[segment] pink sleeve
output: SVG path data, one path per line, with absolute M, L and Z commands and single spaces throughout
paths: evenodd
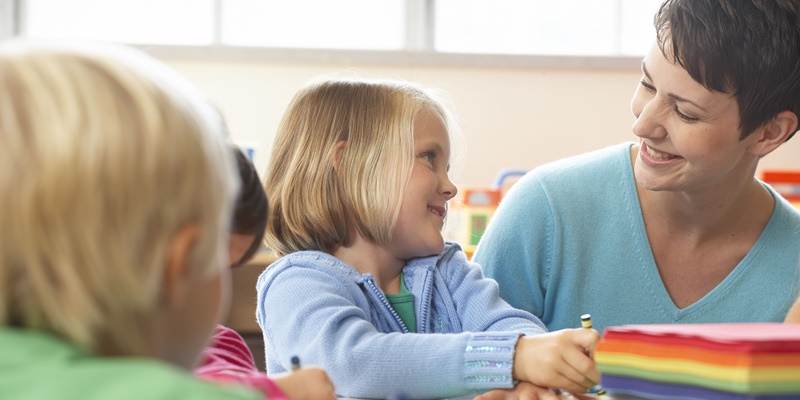
M 265 393 L 265 399 L 276 400 L 288 399 L 272 379 L 257 368 L 252 353 L 243 338 L 235 331 L 219 324 L 210 345 L 204 349 L 200 364 L 194 369 L 194 374 L 204 379 L 224 384 L 242 384 Z

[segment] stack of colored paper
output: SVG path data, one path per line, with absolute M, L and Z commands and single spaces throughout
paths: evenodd
M 594 357 L 601 375 L 601 386 L 613 397 L 629 397 L 649 399 L 766 399 L 771 400 L 800 399 L 800 324 L 766 323 L 729 323 L 722 324 L 630 325 L 607 328 L 595 351 Z

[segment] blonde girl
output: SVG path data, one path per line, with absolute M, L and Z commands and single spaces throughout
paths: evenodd
M 395 395 L 417 398 L 440 398 L 482 393 L 494 389 L 511 389 L 520 380 L 523 388 L 548 387 L 584 392 L 599 378 L 588 353 L 599 337 L 593 330 L 569 330 L 547 334 L 541 322 L 531 314 L 513 308 L 499 298 L 496 282 L 483 278 L 479 266 L 468 261 L 458 245 L 445 242 L 441 232 L 447 212 L 447 203 L 458 191 L 449 177 L 450 133 L 456 127 L 450 113 L 430 90 L 408 82 L 358 79 L 327 79 L 312 83 L 298 92 L 286 111 L 276 136 L 264 184 L 270 203 L 270 217 L 265 238 L 269 246 L 283 256 L 263 273 L 258 282 L 257 318 L 265 338 L 268 372 L 277 373 L 289 370 L 292 356 L 327 369 L 341 397 L 384 398 Z

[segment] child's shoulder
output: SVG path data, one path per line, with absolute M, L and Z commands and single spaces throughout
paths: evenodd
M 320 272 L 333 276 L 340 279 L 350 280 L 354 280 L 358 278 L 360 274 L 353 268 L 331 255 L 320 251 L 298 251 L 281 257 L 269 266 L 261 275 L 259 281 L 273 280 L 278 276 L 290 270 L 294 272 L 311 275 Z
M 91 355 L 56 337 L 39 332 L 8 329 L 0 329 L 0 343 L 5 365 L 13 368 L 3 373 L 6 378 L 0 384 L 0 393 L 16 399 L 52 398 L 67 399 L 98 399 L 102 398 L 127 399 L 165 398 L 180 399 L 258 399 L 257 394 L 249 391 L 228 389 L 212 383 L 203 381 L 169 364 L 146 358 L 120 357 L 99 357 Z M 40 385 L 45 376 L 48 384 Z
M 120 388 L 119 393 L 137 393 L 130 398 L 160 398 L 164 395 L 174 399 L 242 399 L 259 399 L 259 395 L 251 390 L 242 388 L 226 387 L 217 383 L 206 381 L 165 364 L 148 360 L 123 360 L 112 363 L 106 362 L 104 358 L 98 365 L 97 374 L 90 379 L 94 382 L 101 381 L 109 385 L 114 385 Z

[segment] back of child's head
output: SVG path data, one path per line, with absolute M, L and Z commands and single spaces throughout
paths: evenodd
M 265 189 L 270 202 L 270 216 L 265 239 L 269 247 L 281 255 L 302 250 L 317 250 L 329 252 L 348 241 L 348 236 L 356 232 L 375 243 L 388 243 L 398 214 L 403 191 L 409 177 L 414 157 L 413 128 L 416 117 L 424 110 L 430 110 L 440 115 L 450 129 L 454 126 L 453 120 L 437 94 L 430 89 L 406 81 L 343 78 L 323 80 L 311 83 L 297 93 L 286 110 L 277 132 L 265 178 Z
M 233 218 L 232 233 L 252 237 L 251 244 L 231 266 L 235 267 L 240 266 L 252 258 L 260 247 L 263 240 L 268 214 L 268 200 L 265 194 L 263 185 L 251 160 L 238 146 L 233 145 L 241 183 L 241 188 L 235 204 Z
M 148 317 L 158 306 L 169 243 L 177 231 L 193 223 L 199 227 L 198 241 L 189 254 L 191 269 L 188 276 L 201 277 L 219 273 L 226 251 L 232 204 L 238 187 L 232 156 L 218 114 L 188 82 L 162 64 L 136 50 L 108 45 L 38 43 L 20 40 L 0 44 L 0 193 L 0 225 L 6 233 L 0 241 L 0 324 L 52 333 L 91 351 L 124 354 L 142 354 Z

